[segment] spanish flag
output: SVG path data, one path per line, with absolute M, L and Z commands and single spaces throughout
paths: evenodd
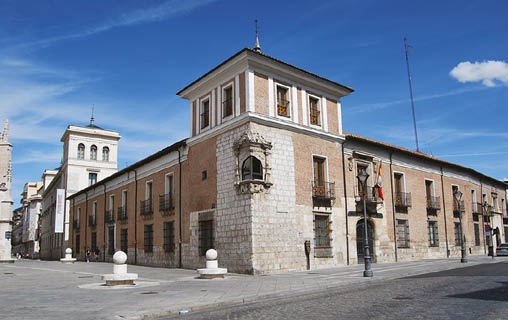
M 380 162 L 379 165 L 377 181 L 376 187 L 378 190 L 378 197 L 384 200 L 384 197 L 382 189 L 382 176 L 381 178 L 382 172 L 382 162 Z

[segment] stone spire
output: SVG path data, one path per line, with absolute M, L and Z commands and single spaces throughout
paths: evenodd
M 261 47 L 259 42 L 258 31 L 258 21 L 256 18 L 255 22 L 255 26 L 256 36 L 254 48 L 253 50 L 257 52 L 261 52 Z
M 8 120 L 6 120 L 4 124 L 3 132 L 2 133 L 0 137 L 0 141 L 4 142 L 8 142 L 8 126 L 9 128 Z

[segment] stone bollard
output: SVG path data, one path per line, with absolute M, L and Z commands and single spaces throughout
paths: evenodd
M 71 248 L 67 248 L 65 251 L 65 258 L 61 258 L 60 261 L 65 264 L 73 264 L 77 260 L 76 258 L 72 258 L 72 250 Z
M 127 260 L 127 255 L 122 251 L 117 251 L 113 256 L 113 260 L 114 264 L 113 269 L 113 274 L 106 274 L 102 276 L 102 279 L 106 281 L 106 286 L 127 285 L 134 285 L 134 280 L 138 279 L 138 275 L 134 273 L 127 273 L 127 264 L 125 263 Z
M 227 268 L 218 268 L 217 251 L 213 249 L 209 249 L 206 253 L 206 268 L 196 270 L 199 274 L 199 278 L 204 279 L 224 278 L 224 276 L 227 272 Z

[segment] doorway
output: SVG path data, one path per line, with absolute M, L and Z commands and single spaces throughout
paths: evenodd
M 356 228 L 357 250 L 357 257 L 359 265 L 364 263 L 365 250 L 364 237 L 364 220 L 360 219 L 357 223 Z M 374 226 L 371 221 L 367 220 L 367 228 L 368 234 L 369 248 L 371 259 L 372 264 L 375 262 L 374 233 Z

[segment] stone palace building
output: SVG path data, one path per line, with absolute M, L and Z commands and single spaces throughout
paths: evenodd
M 506 213 L 506 184 L 475 171 L 434 157 L 345 132 L 342 128 L 342 101 L 353 89 L 261 53 L 258 49 L 245 48 L 179 91 L 178 95 L 190 102 L 190 136 L 136 163 L 68 196 L 69 216 L 69 245 L 77 258 L 83 259 L 84 248 L 100 249 L 100 261 L 111 261 L 116 250 L 127 252 L 129 264 L 177 268 L 199 268 L 205 266 L 205 251 L 210 248 L 217 249 L 219 264 L 231 272 L 252 274 L 324 268 L 362 262 L 364 253 L 364 196 L 368 221 L 368 238 L 375 263 L 431 258 L 461 257 L 460 227 L 462 223 L 467 255 L 485 255 L 491 242 L 507 240 L 508 220 Z M 357 175 L 363 170 L 369 174 L 365 191 L 358 182 Z M 66 153 L 79 154 L 79 145 L 66 144 Z M 454 199 L 455 191 L 462 191 L 461 203 Z

